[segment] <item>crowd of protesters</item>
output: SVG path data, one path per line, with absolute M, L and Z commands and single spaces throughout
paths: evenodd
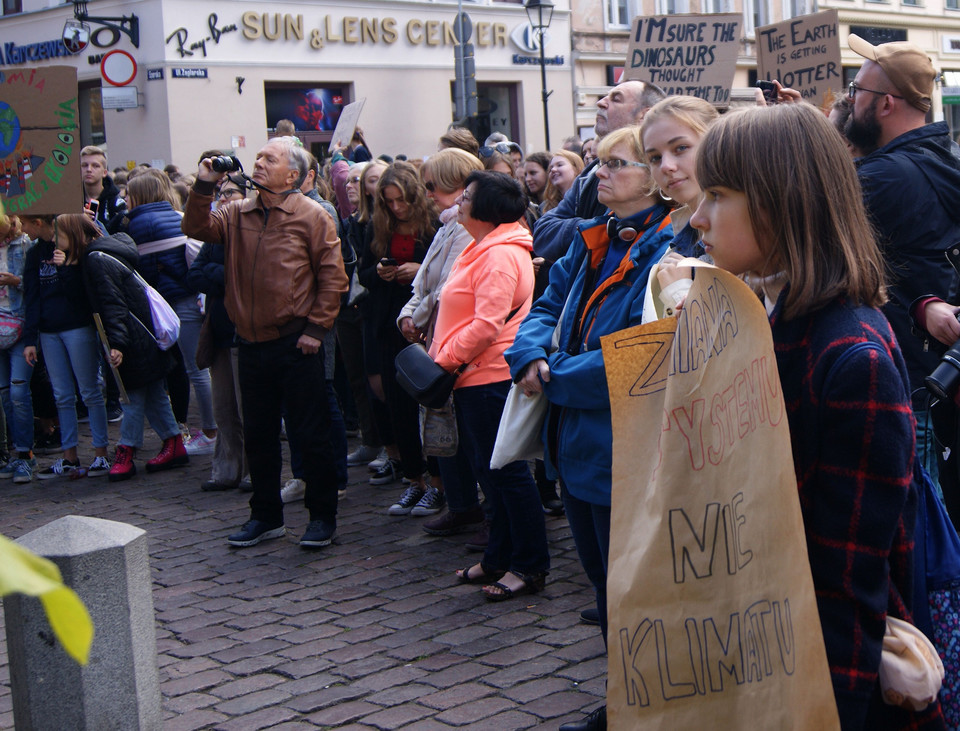
M 877 687 L 886 616 L 912 621 L 919 578 L 912 575 L 918 480 L 925 470 L 940 480 L 948 507 L 958 504 L 956 458 L 949 448 L 958 422 L 953 404 L 932 401 L 922 385 L 943 351 L 960 338 L 957 276 L 942 254 L 960 234 L 960 153 L 944 123 L 926 123 L 935 73 L 925 53 L 907 42 L 873 46 L 852 35 L 849 46 L 866 60 L 843 101 L 820 111 L 777 84 L 780 103 L 721 113 L 701 99 L 665 96 L 653 85 L 631 80 L 615 87 L 597 104 L 596 140 L 567 139 L 560 150 L 528 152 L 501 134 L 479 141 L 463 127 L 447 130 L 425 162 L 373 156 L 361 130 L 322 165 L 285 126 L 257 154 L 251 176 L 220 172 L 217 149 L 203 153 L 195 176 L 143 166 L 109 175 L 102 149 L 83 149 L 84 213 L 0 220 L 0 394 L 6 423 L 1 478 L 132 477 L 146 417 L 162 443 L 147 472 L 175 468 L 197 455 L 212 455 L 212 471 L 202 490 L 249 489 L 251 517 L 227 542 L 242 548 L 285 535 L 283 504 L 302 499 L 311 517 L 299 544 L 311 549 L 331 544 L 349 466 L 368 465 L 371 485 L 399 485 L 383 509 L 390 515 L 426 517 L 422 529 L 433 536 L 473 532 L 466 545 L 483 551 L 481 560 L 455 573 L 494 602 L 544 590 L 550 567 L 544 515 L 565 513 L 597 605 L 581 615 L 606 635 L 606 580 L 610 542 L 613 433 L 600 337 L 680 312 L 692 279 L 689 258 L 705 260 L 746 279 L 768 311 L 787 410 L 810 563 L 840 718 L 844 730 L 944 728 L 938 702 L 919 712 L 882 704 Z M 425 412 L 397 379 L 395 357 L 411 343 L 422 343 L 441 369 L 459 374 L 451 397 L 459 446 L 453 454 L 425 453 L 420 428 Z M 547 398 L 543 460 L 490 465 L 510 384 Z M 176 346 L 164 350 L 153 335 L 146 283 L 155 288 L 181 320 Z M 41 468 L 33 452 L 52 431 L 62 456 Z M 605 729 L 604 706 L 561 731 Z M 80 459 L 78 420 L 90 420 L 91 460 Z M 283 434 L 288 440 L 292 478 L 281 487 Z M 110 460 L 107 423 L 121 419 L 120 436 Z M 191 389 L 201 423 L 194 433 L 186 426 Z M 347 435 L 360 437 L 348 453 Z

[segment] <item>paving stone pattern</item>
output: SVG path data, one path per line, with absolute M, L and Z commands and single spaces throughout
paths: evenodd
M 351 468 L 348 494 L 341 500 L 335 544 L 317 551 L 302 550 L 296 543 L 308 520 L 302 503 L 286 506 L 287 537 L 244 549 L 230 548 L 224 538 L 248 518 L 247 492 L 203 493 L 198 485 L 209 476 L 210 457 L 195 457 L 188 468 L 147 476 L 142 465 L 158 448 L 156 436 L 148 431 L 147 447 L 137 461 L 141 474 L 126 483 L 110 483 L 104 478 L 38 481 L 23 485 L 0 481 L 0 532 L 12 539 L 67 514 L 86 515 L 133 524 L 147 531 L 152 565 L 164 726 L 168 731 L 338 728 L 347 729 L 549 729 L 595 708 L 603 699 L 606 666 L 603 644 L 596 628 L 579 623 L 579 611 L 592 604 L 592 593 L 579 565 L 566 519 L 547 517 L 552 567 L 545 592 L 497 604 L 485 601 L 477 587 L 458 584 L 453 572 L 479 559 L 464 548 L 465 536 L 431 537 L 421 531 L 422 518 L 387 516 L 386 509 L 400 494 L 402 485 L 369 486 L 366 467 Z M 3 621 L 0 617 L 0 729 L 14 728 Z M 81 424 L 81 444 L 89 445 L 88 433 Z M 41 468 L 57 457 L 38 457 Z M 120 425 L 110 424 L 113 444 Z

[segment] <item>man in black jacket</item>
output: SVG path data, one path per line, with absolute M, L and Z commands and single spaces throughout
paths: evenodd
M 865 203 L 889 268 L 889 301 L 883 309 L 896 334 L 908 368 L 917 423 L 917 456 L 936 480 L 938 467 L 930 425 L 929 396 L 924 387 L 924 379 L 937 366 L 939 355 L 913 333 L 909 310 L 912 302 L 923 295 L 956 302 L 957 276 L 943 253 L 960 239 L 960 148 L 953 142 L 946 122 L 926 123 L 937 73 L 927 55 L 916 45 L 903 41 L 874 46 L 855 35 L 848 36 L 848 47 L 866 59 L 847 92 L 853 108 L 845 129 L 846 136 L 860 150 L 874 150 L 856 161 Z

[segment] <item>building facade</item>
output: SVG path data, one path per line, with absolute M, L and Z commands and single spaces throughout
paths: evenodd
M 438 138 L 454 120 L 453 91 L 458 3 L 413 1 L 305 2 L 274 0 L 92 0 L 85 4 L 90 43 L 76 55 L 68 52 L 75 5 L 51 0 L 5 0 L 0 24 L 0 75 L 52 64 L 75 66 L 79 74 L 82 143 L 106 145 L 111 167 L 147 162 L 155 166 L 172 162 L 189 171 L 203 151 L 213 148 L 233 151 L 248 166 L 282 117 L 293 120 L 306 144 L 317 153 L 325 151 L 342 107 L 364 99 L 359 124 L 373 153 L 422 157 L 435 151 Z M 544 138 L 539 51 L 523 6 L 515 2 L 463 3 L 470 20 L 478 94 L 478 134 L 501 131 L 528 151 L 544 149 Z M 551 134 L 557 142 L 573 132 L 569 8 L 560 0 L 544 41 Z M 129 33 L 135 16 L 139 38 Z

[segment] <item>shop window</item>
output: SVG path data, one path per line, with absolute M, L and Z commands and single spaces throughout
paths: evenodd
M 22 0 L 3 0 L 3 15 L 10 15 L 20 13 L 22 12 Z

